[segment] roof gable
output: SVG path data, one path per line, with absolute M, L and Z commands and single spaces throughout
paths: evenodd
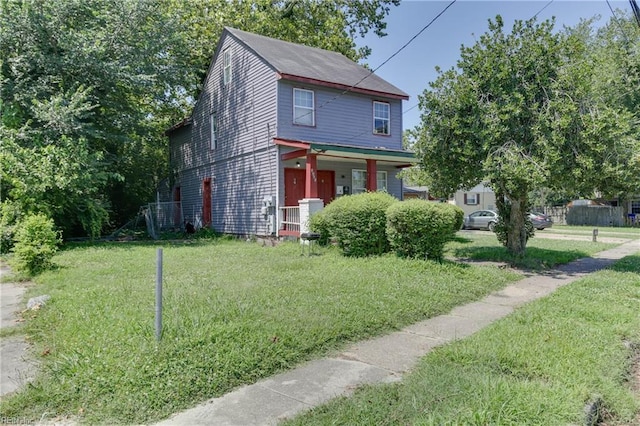
M 225 31 L 254 52 L 279 73 L 281 78 L 295 80 L 343 89 L 350 89 L 355 92 L 365 92 L 395 98 L 408 99 L 409 95 L 365 68 L 339 53 L 275 39 L 227 27 Z

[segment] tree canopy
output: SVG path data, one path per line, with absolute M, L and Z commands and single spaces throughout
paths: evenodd
M 496 233 L 511 252 L 522 255 L 533 230 L 527 224 L 526 214 L 529 207 L 529 192 L 544 187 L 590 193 L 596 190 L 611 195 L 621 195 L 634 191 L 640 182 L 637 96 L 638 32 L 634 32 L 636 51 L 631 52 L 618 37 L 611 37 L 611 24 L 596 36 L 592 34 L 589 21 L 563 32 L 554 32 L 554 21 L 516 21 L 510 34 L 505 32 L 502 18 L 497 16 L 473 46 L 461 48 L 461 56 L 456 67 L 442 72 L 419 99 L 422 116 L 414 147 L 420 158 L 421 176 L 432 192 L 445 197 L 460 189 L 468 189 L 483 181 L 487 182 L 496 193 L 497 207 L 501 220 Z
M 168 176 L 168 149 L 164 130 L 189 114 L 224 25 L 286 40 L 337 51 L 353 59 L 364 59 L 370 51 L 366 48 L 357 50 L 354 39 L 371 31 L 384 36 L 386 14 L 400 0 L 371 0 L 360 2 L 337 0 L 320 2 L 293 0 L 282 1 L 260 0 L 251 2 L 219 0 L 188 2 L 176 0 L 0 0 L 0 103 L 1 175 L 0 184 L 0 212 L 5 219 L 9 210 L 14 218 L 30 213 L 44 213 L 53 218 L 65 237 L 80 235 L 98 236 L 105 229 L 121 225 L 133 216 L 141 205 L 151 201 L 161 180 Z

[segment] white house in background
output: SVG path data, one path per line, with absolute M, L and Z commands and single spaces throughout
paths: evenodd
M 479 184 L 474 187 L 466 191 L 457 191 L 454 195 L 454 199 L 449 202 L 459 207 L 464 211 L 466 216 L 467 215 L 476 210 L 496 210 L 496 199 L 494 191 L 484 184 Z

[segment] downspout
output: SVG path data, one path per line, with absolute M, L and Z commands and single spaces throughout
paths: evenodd
M 257 236 L 258 234 L 258 223 L 260 219 L 259 215 L 260 197 L 258 189 L 257 164 L 256 149 L 257 145 L 257 141 L 255 133 L 255 83 L 252 86 L 252 97 L 251 102 L 252 116 L 252 120 L 253 156 L 253 175 L 254 179 L 255 199 L 255 209 L 254 213 L 255 217 L 255 224 L 254 235 Z

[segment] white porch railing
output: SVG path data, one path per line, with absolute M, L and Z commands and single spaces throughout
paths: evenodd
M 299 236 L 300 230 L 300 206 L 286 206 L 279 208 L 280 216 L 280 226 L 279 235 L 288 235 Z

